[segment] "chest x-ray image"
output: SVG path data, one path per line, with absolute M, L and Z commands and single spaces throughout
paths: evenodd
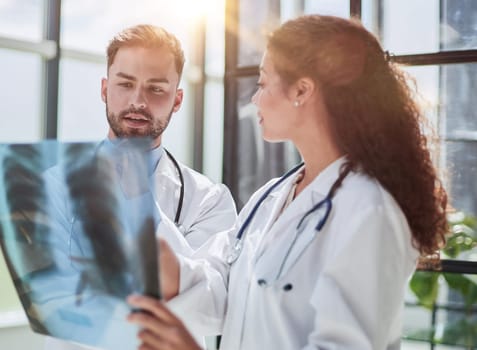
M 153 196 L 153 190 L 149 175 L 151 166 L 147 150 L 147 140 L 128 140 L 115 143 L 108 141 L 100 143 L 62 143 L 50 140 L 34 144 L 0 144 L 0 245 L 16 289 L 33 331 L 80 343 L 110 349 L 135 348 L 137 329 L 126 322 L 126 316 L 130 311 L 125 301 L 127 295 L 137 293 L 160 297 L 158 259 L 155 230 L 160 221 Z

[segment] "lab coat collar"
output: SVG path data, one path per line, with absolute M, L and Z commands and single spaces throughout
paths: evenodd
M 342 156 L 330 164 L 307 186 L 305 190 L 311 188 L 313 192 L 315 192 L 321 195 L 319 197 L 327 195 L 331 187 L 336 180 L 339 176 L 341 166 L 347 161 L 346 156 Z M 294 180 L 295 180 L 296 176 L 291 176 L 284 183 L 280 188 L 270 194 L 270 197 L 274 198 L 278 197 L 283 190 L 290 189 Z M 295 172 L 297 173 L 303 170 L 304 166 Z
M 338 179 L 340 172 L 341 166 L 347 161 L 346 156 L 342 156 L 334 161 L 323 170 L 311 183 L 308 187 L 312 188 L 314 192 L 321 194 L 323 196 L 327 195 L 334 182 Z
M 181 185 L 181 183 L 175 167 L 172 162 L 169 158 L 165 153 L 164 149 L 161 146 L 161 154 L 157 168 L 154 174 L 155 177 L 159 176 L 165 178 L 179 188 Z
M 312 207 L 320 201 L 324 199 L 339 176 L 341 166 L 348 160 L 344 156 L 339 158 L 325 168 L 291 203 L 287 209 L 277 218 L 277 224 L 282 221 L 285 222 L 296 217 L 300 217 Z M 294 177 L 288 181 L 281 191 L 277 191 L 276 195 L 285 193 L 285 199 L 294 181 Z M 279 211 L 283 205 L 283 200 L 277 200 L 277 204 L 274 208 L 273 215 L 274 218 L 278 213 L 274 211 L 279 207 Z

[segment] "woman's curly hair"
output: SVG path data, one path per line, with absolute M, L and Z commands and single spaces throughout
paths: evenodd
M 310 77 L 317 83 L 331 117 L 329 123 L 338 147 L 347 157 L 354 170 L 362 172 L 378 180 L 395 199 L 405 214 L 413 235 L 413 243 L 422 255 L 433 255 L 444 242 L 448 227 L 446 217 L 447 195 L 433 165 L 427 139 L 422 129 L 425 119 L 416 102 L 407 75 L 393 63 L 389 62 L 389 55 L 383 51 L 377 39 L 356 20 L 348 20 L 331 16 L 307 15 L 287 22 L 270 35 L 267 47 L 273 58 L 276 70 L 286 84 L 291 84 L 301 77 Z

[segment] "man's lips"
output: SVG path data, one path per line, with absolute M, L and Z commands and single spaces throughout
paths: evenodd
M 126 126 L 132 128 L 137 128 L 144 127 L 150 123 L 150 120 L 146 117 L 140 114 L 126 114 L 122 119 Z
M 149 119 L 145 116 L 141 114 L 129 113 L 122 118 L 127 119 L 138 121 L 149 121 Z

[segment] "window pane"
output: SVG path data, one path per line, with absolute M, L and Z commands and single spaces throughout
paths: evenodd
M 420 99 L 427 117 L 442 139 L 448 141 L 441 145 L 441 157 L 439 165 L 443 168 L 448 190 L 450 194 L 450 204 L 457 210 L 463 211 L 468 215 L 477 216 L 477 115 L 474 96 L 468 92 L 477 90 L 477 64 L 455 64 L 451 65 L 406 67 L 406 71 L 415 79 Z
M 319 1 L 313 0 L 271 0 L 258 2 L 253 0 L 243 0 L 239 2 L 239 41 L 238 66 L 250 66 L 259 64 L 264 49 L 265 41 L 267 34 L 285 20 L 296 17 L 303 14 L 313 14 L 332 15 L 344 17 L 349 17 L 349 0 L 323 0 Z
M 6 1 L 0 1 L 0 36 L 4 36 L 27 40 L 38 41 L 42 39 L 43 19 L 43 0 L 32 0 L 20 1 L 8 0 Z
M 178 10 L 178 6 L 164 0 L 138 0 L 134 2 L 127 0 L 108 0 L 100 1 L 88 0 L 84 1 L 70 0 L 62 0 L 62 22 L 61 43 L 64 47 L 103 54 L 110 39 L 119 31 L 129 26 L 144 23 L 148 23 L 162 26 L 171 31 L 179 37 L 187 48 L 187 33 L 190 28 L 184 22 L 189 23 L 189 20 L 179 21 L 178 16 L 182 15 Z M 178 0 L 176 2 L 184 4 L 184 1 Z
M 86 62 L 63 58 L 60 64 L 59 104 L 58 139 L 66 141 L 90 141 L 103 139 L 107 133 L 107 123 L 104 104 L 101 99 L 100 89 L 101 87 L 101 78 L 106 76 L 106 71 L 105 64 L 101 64 Z
M 280 18 L 280 4 L 279 0 L 262 1 L 250 0 L 244 0 L 239 2 L 239 31 L 238 35 L 239 39 L 238 48 L 238 66 L 244 66 L 259 65 L 264 48 L 266 35 L 279 24 Z
M 415 82 L 417 87 L 417 96 L 415 96 L 419 102 L 428 120 L 429 120 L 434 131 L 438 132 L 439 122 L 438 114 L 439 110 L 440 87 L 439 72 L 440 66 L 404 66 L 403 68 L 410 76 L 411 80 L 408 84 L 413 85 L 412 78 Z
M 0 86 L 0 100 L 2 107 L 2 112 L 0 118 L 0 142 L 19 142 L 38 141 L 41 137 L 41 129 L 42 125 L 41 116 L 41 104 L 40 99 L 42 94 L 41 83 L 42 69 L 41 60 L 39 56 L 32 54 L 3 49 L 0 49 L 0 67 L 7 68 L 2 70 L 3 79 L 5 83 Z
M 446 65 L 442 66 L 441 71 L 443 89 L 442 94 L 442 114 L 445 115 L 445 131 L 448 137 L 462 138 L 463 137 L 477 139 L 477 106 L 474 91 L 477 91 L 477 62 L 470 64 L 460 64 Z
M 434 52 L 439 50 L 439 1 L 435 0 L 402 0 L 398 1 L 388 0 L 382 0 L 383 22 L 381 30 L 382 43 L 385 48 L 395 54 L 430 52 Z
M 207 17 L 206 28 L 206 48 L 205 71 L 207 75 L 218 76 L 222 77 L 224 73 L 225 57 L 225 20 L 223 15 L 218 15 L 225 13 L 225 0 L 216 6 L 220 7 L 213 9 L 215 13 Z
M 204 168 L 204 173 L 215 182 L 222 182 L 223 144 L 223 130 L 224 120 L 223 113 L 224 109 L 223 84 L 218 82 L 207 82 L 205 88 L 204 117 L 204 150 L 203 154 Z
M 415 54 L 427 52 L 436 52 L 444 50 L 477 49 L 477 26 L 475 26 L 477 14 L 477 1 L 429 0 L 402 0 L 398 1 L 388 0 L 364 0 L 362 18 L 366 27 L 380 37 L 385 49 L 395 54 Z
M 477 216 L 477 116 L 475 99 L 472 93 L 477 87 L 477 63 L 472 64 L 463 64 L 445 65 L 441 67 L 441 104 L 440 113 L 442 121 L 442 128 L 441 132 L 448 140 L 445 146 L 446 166 L 451 197 L 450 202 L 452 206 L 468 215 Z
M 443 10 L 442 39 L 441 39 L 443 48 L 452 50 L 461 49 L 473 49 L 477 48 L 477 25 L 477 1 L 467 1 L 443 0 Z
M 477 141 L 448 141 L 446 144 L 446 158 L 448 177 L 450 192 L 450 204 L 456 209 L 472 216 L 477 217 Z

